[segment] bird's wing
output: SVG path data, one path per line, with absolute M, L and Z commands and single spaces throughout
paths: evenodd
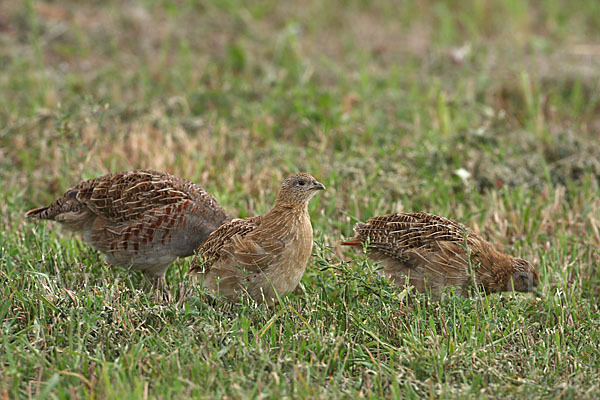
M 265 269 L 277 261 L 281 256 L 282 252 L 285 247 L 285 241 L 277 237 L 267 230 L 256 230 L 245 236 L 236 235 L 232 239 L 232 244 L 231 249 L 234 262 L 239 266 L 250 271 L 260 271 Z
M 200 213 L 204 210 L 198 208 L 192 201 L 187 200 L 151 209 L 135 220 L 122 223 L 115 223 L 103 221 L 97 221 L 91 234 L 91 241 L 99 249 L 108 253 L 118 253 L 129 252 L 135 255 L 140 249 L 149 248 L 163 248 L 165 253 L 172 251 L 176 256 L 185 257 L 192 255 L 203 242 L 207 239 L 208 235 L 218 227 L 222 221 Z
M 355 226 L 358 241 L 367 242 L 382 253 L 400 260 L 408 261 L 408 257 L 412 254 L 418 257 L 426 257 L 428 253 L 442 251 L 457 251 L 463 243 L 468 243 L 473 234 L 460 224 L 447 218 L 425 213 L 395 213 L 371 218 L 365 223 L 360 223 Z
M 216 200 L 199 186 L 181 178 L 165 173 L 146 170 L 135 170 L 115 174 L 111 174 L 85 181 L 68 191 L 65 195 L 75 199 L 89 208 L 92 212 L 106 220 L 116 223 L 121 223 L 137 219 L 152 209 L 188 200 L 205 204 L 208 209 L 222 209 Z
M 263 220 L 260 215 L 255 217 L 240 219 L 235 219 L 222 225 L 209 235 L 194 259 L 190 268 L 189 273 L 205 271 L 211 267 L 215 263 L 228 256 L 236 258 L 236 253 L 242 249 L 245 244 L 250 251 L 250 241 L 244 241 L 243 239 L 257 230 Z M 254 252 L 260 252 L 258 246 L 254 246 Z
M 368 223 L 385 230 L 398 246 L 409 248 L 421 248 L 430 249 L 440 241 L 459 242 L 464 242 L 467 235 L 468 231 L 465 227 L 458 223 L 449 219 L 435 215 L 426 213 L 402 213 L 400 214 L 393 214 L 382 217 L 376 217 L 368 221 Z

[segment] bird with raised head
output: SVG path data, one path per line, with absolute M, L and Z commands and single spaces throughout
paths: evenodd
M 244 219 L 235 219 L 225 224 L 210 234 L 193 263 L 189 273 L 203 275 L 203 285 L 214 294 L 219 294 L 232 301 L 238 300 L 241 294 L 247 295 L 258 303 L 275 304 L 280 297 L 294 290 L 301 279 L 312 251 L 313 241 L 313 232 L 307 205 L 318 191 L 325 189 L 324 185 L 307 173 L 299 173 L 290 176 L 282 183 L 273 208 L 263 216 L 257 216 Z
M 168 173 L 148 170 L 133 170 L 103 176 L 81 182 L 49 205 L 26 212 L 28 218 L 57 221 L 67 228 L 82 234 L 83 239 L 105 255 L 106 261 L 110 264 L 142 271 L 160 289 L 165 289 L 165 274 L 168 267 L 176 258 L 193 255 L 210 234 L 222 224 L 232 219 L 211 194 L 198 185 Z
M 403 286 L 407 283 L 420 292 L 430 291 L 437 294 L 447 287 L 459 287 L 463 295 L 470 294 L 475 285 L 486 293 L 509 291 L 531 292 L 538 284 L 538 276 L 533 266 L 526 260 L 513 257 L 497 250 L 492 244 L 482 238 L 473 231 L 450 219 L 427 213 L 396 213 L 370 218 L 366 223 L 357 223 L 354 229 L 356 236 L 340 244 L 345 246 L 366 247 L 368 256 L 383 265 L 383 274 L 398 286 Z

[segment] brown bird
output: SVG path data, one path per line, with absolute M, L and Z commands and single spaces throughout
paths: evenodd
M 258 303 L 265 302 L 270 305 L 276 303 L 278 296 L 283 296 L 296 288 L 305 270 L 313 245 L 313 233 L 308 210 L 308 203 L 318 191 L 326 188 L 309 174 L 301 173 L 288 177 L 282 184 L 273 208 L 263 216 L 259 216 L 243 219 L 236 219 L 223 225 L 210 235 L 202 248 L 201 254 L 195 259 L 189 273 L 203 273 L 205 286 L 214 294 L 219 293 L 231 301 L 236 301 L 241 293 L 245 293 Z
M 106 261 L 110 264 L 142 271 L 160 288 L 165 288 L 164 276 L 169 265 L 178 257 L 191 256 L 205 240 L 209 234 L 231 218 L 215 199 L 201 187 L 184 179 L 166 173 L 147 170 L 133 170 L 99 177 L 81 182 L 48 206 L 31 210 L 25 214 L 30 218 L 54 220 L 71 230 L 81 232 L 85 241 L 106 255 Z
M 407 281 L 420 292 L 424 292 L 428 289 L 438 294 L 446 287 L 459 286 L 463 295 L 467 295 L 474 284 L 478 286 L 486 293 L 509 291 L 531 292 L 538 283 L 538 276 L 534 268 L 528 261 L 505 254 L 497 250 L 493 245 L 459 223 L 436 215 L 424 213 L 397 213 L 371 218 L 365 223 L 357 223 L 354 229 L 357 236 L 340 244 L 347 246 L 367 247 L 368 256 L 383 264 L 383 273 L 398 286 L 404 286 Z

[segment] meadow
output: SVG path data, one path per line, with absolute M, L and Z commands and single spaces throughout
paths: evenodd
M 600 39 L 600 2 L 593 0 L 566 1 L 466 0 L 343 1 L 107 0 L 99 2 L 21 0 L 0 3 L 0 398 L 229 398 L 600 398 Z M 142 275 L 107 266 L 100 254 L 57 225 L 24 220 L 24 211 L 47 204 L 82 179 L 134 168 L 164 170 L 202 184 L 227 210 L 240 217 L 262 214 L 271 207 L 282 178 L 297 171 L 308 171 L 328 187 L 309 204 L 316 244 L 300 287 L 273 310 L 248 303 L 236 305 L 210 301 L 206 293 L 186 277 L 190 259 L 178 260 L 166 276 L 177 303 L 158 303 L 147 293 Z M 395 211 L 427 211 L 453 218 L 476 230 L 501 249 L 534 262 L 541 279 L 536 293 L 462 297 L 449 293 L 439 302 L 398 290 L 375 273 L 378 268 L 361 253 L 340 247 L 339 241 L 351 235 L 354 222 Z

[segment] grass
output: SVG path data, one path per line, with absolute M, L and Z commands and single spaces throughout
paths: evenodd
M 185 1 L 164 0 L 84 2 L 0 2 L 0 206 L 0 392 L 4 398 L 318 398 L 347 397 L 441 398 L 520 397 L 597 398 L 600 394 L 600 310 L 600 195 L 600 94 L 600 7 L 597 1 L 518 2 L 507 0 L 369 2 Z M 263 213 L 271 207 L 281 178 L 299 170 L 310 172 L 328 187 L 309 206 L 317 242 L 300 290 L 273 311 L 253 305 L 210 304 L 200 287 L 180 306 L 152 303 L 140 275 L 104 266 L 101 255 L 53 224 L 34 224 L 23 219 L 25 210 L 46 204 L 81 179 L 130 168 L 163 169 L 202 184 L 239 217 Z M 340 249 L 339 240 L 350 235 L 353 223 L 384 212 L 420 210 L 434 212 L 464 222 L 505 250 L 534 262 L 542 279 L 536 295 L 507 294 L 464 298 L 450 294 L 439 303 L 418 295 L 413 303 L 374 273 L 377 268 L 360 253 Z M 190 260 L 177 261 L 166 277 L 174 291 L 189 284 L 185 275 Z

